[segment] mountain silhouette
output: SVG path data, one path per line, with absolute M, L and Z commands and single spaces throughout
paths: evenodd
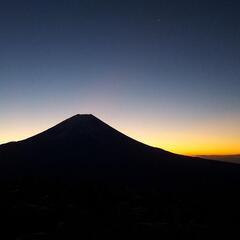
M 193 184 L 200 184 L 204 181 L 209 183 L 214 182 L 225 181 L 224 175 L 228 180 L 232 179 L 239 167 L 231 164 L 179 155 L 143 144 L 121 133 L 100 120 L 91 114 L 78 114 L 41 133 L 22 141 L 1 145 L 0 150 L 2 176 L 47 176 L 65 178 L 74 178 L 74 180 L 84 178 L 116 178 L 134 181 L 164 181 L 165 187 L 170 184 L 186 186 Z
M 6 235 L 5 239 L 110 239 L 203 239 L 209 237 L 224 236 L 229 240 L 229 234 L 239 231 L 239 222 L 240 210 L 239 203 L 240 165 L 179 155 L 143 144 L 125 135 L 114 129 L 94 116 L 89 114 L 74 116 L 39 134 L 24 140 L 0 145 L 0 219 L 2 223 L 2 234 Z

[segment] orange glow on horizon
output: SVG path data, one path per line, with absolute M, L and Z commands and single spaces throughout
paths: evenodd
M 189 126 L 187 130 L 183 129 L 171 129 L 171 127 L 161 128 L 150 127 L 140 126 L 130 126 L 126 129 L 122 129 L 122 132 L 131 137 L 135 139 L 148 145 L 160 148 L 174 153 L 193 156 L 196 155 L 231 155 L 240 154 L 240 140 L 239 136 L 240 132 L 239 129 L 234 129 L 229 127 L 228 129 L 220 129 L 221 125 L 217 127 L 211 126 L 215 124 L 208 123 L 209 126 L 204 125 L 195 129 L 194 126 Z M 238 126 L 234 124 L 235 125 L 227 125 L 230 126 Z
M 148 145 L 163 149 L 174 153 L 193 156 L 196 155 L 232 155 L 239 154 L 240 152 L 240 143 L 234 142 L 213 142 L 210 140 L 206 141 L 199 139 L 186 139 L 181 142 L 182 141 L 172 141 L 166 142 L 157 140 L 147 141 L 143 140 L 145 139 L 138 139 L 134 138 Z
M 196 142 L 190 139 L 189 138 L 189 142 L 175 142 L 173 141 L 172 143 L 168 142 L 163 143 L 164 141 L 163 142 L 156 140 L 149 141 L 149 138 L 146 140 L 139 138 L 128 135 L 133 138 L 134 138 L 139 141 L 151 146 L 157 147 L 168 151 L 180 154 L 189 155 L 226 155 L 239 154 L 240 152 L 240 144 L 235 142 L 227 143 L 217 143 L 213 144 L 210 140 L 209 142 L 205 141 L 197 141 L 200 143 L 196 144 L 194 143 Z M 0 138 L 0 144 L 2 144 L 13 141 L 17 141 L 25 139 L 38 133 L 38 131 L 33 131 L 35 132 L 28 132 L 28 134 L 20 133 L 17 135 L 10 135 L 8 136 L 6 135 Z
M 187 155 L 225 155 L 240 154 L 240 145 L 238 129 L 219 129 L 219 127 L 213 127 L 213 124 L 209 123 L 197 127 L 193 126 L 189 126 L 185 129 L 178 128 L 172 129 L 170 124 L 167 125 L 167 121 L 160 124 L 149 122 L 136 122 L 132 118 L 132 122 L 125 118 L 120 119 L 116 117 L 116 119 L 107 119 L 105 117 L 104 121 L 118 130 L 131 137 L 132 138 L 151 146 L 157 147 L 175 153 Z M 46 120 L 41 122 L 37 121 L 31 124 L 27 124 L 24 120 L 17 125 L 12 123 L 8 124 L 10 128 L 6 126 L 2 132 L 0 138 L 0 145 L 8 142 L 22 140 L 37 134 L 45 130 L 59 122 L 59 120 L 54 119 L 50 122 Z M 119 125 L 119 123 L 124 123 L 124 125 Z M 161 126 L 165 126 L 165 128 L 161 128 Z M 234 126 L 239 126 L 235 124 Z
M 221 141 L 213 143 L 211 140 L 207 141 L 199 139 L 188 139 L 188 141 L 174 141 L 169 140 L 164 142 L 164 140 L 160 141 L 159 139 L 150 139 L 147 136 L 146 140 L 138 137 L 134 137 L 133 135 L 127 134 L 129 136 L 135 139 L 148 145 L 166 150 L 174 153 L 193 156 L 196 155 L 232 155 L 240 153 L 240 143 L 234 142 L 221 142 Z M 18 135 L 8 135 L 2 136 L 0 140 L 0 144 L 2 144 L 13 141 L 17 141 L 25 139 L 36 134 L 41 131 L 28 131 L 30 132 L 20 133 L 19 131 Z

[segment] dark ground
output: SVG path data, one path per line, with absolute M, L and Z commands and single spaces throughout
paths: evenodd
M 155 187 L 145 187 L 122 185 L 117 183 L 89 182 L 82 182 L 76 185 L 68 185 L 60 183 L 41 182 L 28 179 L 18 184 L 4 184 L 1 188 L 1 217 L 2 222 L 1 239 L 77 239 L 97 239 L 101 238 L 109 239 L 202 239 L 220 237 L 224 236 L 229 239 L 234 236 L 239 236 L 240 217 L 239 197 L 230 190 L 216 191 L 203 191 L 179 192 L 163 191 Z

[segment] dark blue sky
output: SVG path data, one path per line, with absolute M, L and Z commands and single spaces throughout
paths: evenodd
M 174 151 L 188 152 L 188 143 L 199 137 L 204 131 L 213 147 L 210 152 L 215 152 L 224 145 L 235 146 L 230 152 L 240 150 L 240 131 L 238 124 L 240 117 L 240 3 L 236 1 L 208 1 L 200 0 L 185 1 L 157 0 L 120 1 L 74 0 L 63 1 L 43 0 L 19 1 L 3 0 L 0 4 L 0 130 L 3 134 L 0 138 L 0 142 L 21 138 L 47 127 L 57 121 L 76 113 L 90 112 L 95 114 L 129 134 L 150 144 L 162 146 Z M 196 144 L 202 144 L 201 140 L 196 140 Z M 187 146 L 178 145 L 185 141 Z

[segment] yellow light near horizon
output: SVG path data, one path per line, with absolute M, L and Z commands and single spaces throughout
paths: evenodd
M 128 135 L 135 139 L 148 145 L 156 147 L 172 152 L 180 154 L 189 155 L 225 155 L 240 154 L 240 145 L 239 136 L 236 131 L 236 133 L 231 135 L 227 132 L 216 133 L 208 131 L 204 132 L 198 131 L 189 131 L 184 133 L 182 132 L 166 130 L 167 131 L 155 131 L 151 129 L 142 129 L 142 131 L 138 131 L 131 129 L 131 131 L 123 131 L 126 133 L 130 132 Z
M 163 141 L 165 140 L 160 141 L 160 139 L 153 139 L 145 141 L 144 139 L 137 139 L 140 141 L 152 146 L 156 147 L 172 152 L 180 154 L 189 155 L 224 155 L 239 154 L 240 152 L 240 142 L 232 140 L 233 141 L 223 141 L 219 139 L 218 141 L 212 141 L 214 140 L 210 138 L 208 139 L 201 139 L 194 137 L 196 138 L 192 138 L 188 139 L 187 138 L 176 141 L 177 140 L 171 140 Z
M 119 120 L 117 122 L 109 123 L 115 128 L 129 136 L 137 140 L 146 144 L 179 154 L 190 155 L 221 155 L 240 154 L 240 144 L 238 130 L 229 129 L 222 129 L 221 131 L 210 126 L 205 126 L 204 129 L 200 128 L 188 127 L 188 131 L 180 129 L 175 129 L 167 128 L 167 124 L 161 124 L 165 126 L 165 129 L 156 128 L 157 124 L 153 124 L 153 125 L 145 123 L 141 125 L 137 123 L 134 125 L 126 121 L 124 125 L 119 126 L 118 124 Z M 49 128 L 49 126 L 54 126 L 56 121 L 58 120 L 50 122 L 44 122 L 33 125 L 13 125 L 10 129 L 2 131 L 0 138 L 0 144 L 6 143 L 12 141 L 16 141 L 28 138 Z
M 15 134 L 4 135 L 0 137 L 0 144 L 4 144 L 10 142 L 23 140 L 29 137 L 36 135 L 38 133 L 35 131 L 28 131 L 30 132 L 25 133 L 27 132 L 23 133 L 19 132 Z
M 162 148 L 169 151 L 180 154 L 187 155 L 195 156 L 196 155 L 230 155 L 239 154 L 240 151 L 237 149 L 240 149 L 240 146 L 236 145 L 235 147 L 231 145 L 232 146 L 222 146 L 224 147 L 210 145 L 208 146 L 192 146 L 188 145 L 184 146 L 162 146 L 156 145 L 156 147 Z
M 139 139 L 139 138 L 135 140 L 137 140 L 146 144 L 152 146 L 166 150 L 172 152 L 179 154 L 190 155 L 194 156 L 195 155 L 226 155 L 239 154 L 240 152 L 240 144 L 238 143 L 230 143 L 228 142 L 220 144 L 215 144 L 215 145 L 210 142 L 208 144 L 207 142 L 200 144 L 195 144 L 190 142 L 180 143 L 163 143 L 162 140 L 159 144 L 157 140 L 153 141 L 146 141 L 143 139 Z M 3 136 L 5 137 L 0 139 L 0 144 L 2 144 L 13 141 L 17 141 L 25 139 L 37 133 L 33 132 L 27 135 L 25 134 L 20 134 L 16 136 Z

